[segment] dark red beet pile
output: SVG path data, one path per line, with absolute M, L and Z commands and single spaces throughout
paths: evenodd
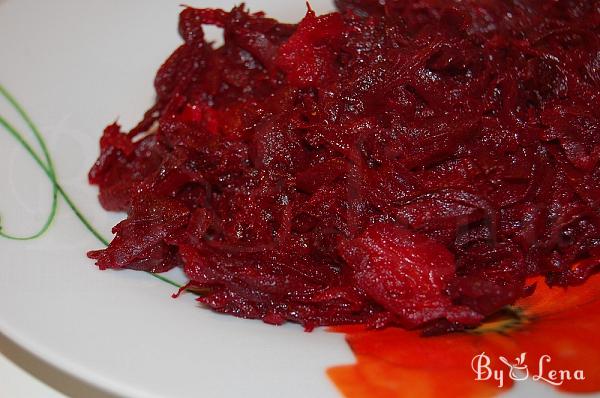
M 127 212 L 128 218 L 114 228 L 115 238 L 107 249 L 89 253 L 101 268 L 124 268 L 160 272 L 182 265 L 194 288 L 205 290 L 200 301 L 216 311 L 278 324 L 290 319 L 307 327 L 358 322 L 377 327 L 392 325 L 446 332 L 476 325 L 486 316 L 532 292 L 526 278 L 542 274 L 550 285 L 568 286 L 583 283 L 600 265 L 600 2 L 588 0 L 464 0 L 382 1 L 372 0 L 338 0 L 339 13 L 316 17 L 312 11 L 297 25 L 286 25 L 238 7 L 230 11 L 185 8 L 178 27 L 184 42 L 159 70 L 155 82 L 157 100 L 138 126 L 125 135 L 116 124 L 107 127 L 101 140 L 101 155 L 89 174 L 91 183 L 100 186 L 100 201 L 107 210 Z M 225 44 L 217 49 L 204 40 L 202 24 L 215 25 L 224 29 Z

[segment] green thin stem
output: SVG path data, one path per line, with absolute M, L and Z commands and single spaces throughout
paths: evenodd
M 61 196 L 75 215 L 88 231 L 98 240 L 105 245 L 109 244 L 108 239 L 104 238 L 78 208 L 72 199 L 58 182 L 53 161 L 43 137 L 36 125 L 18 101 L 0 84 L 0 93 L 16 111 L 27 125 L 32 132 L 43 153 L 43 158 L 36 152 L 32 146 L 18 130 L 2 116 L 0 116 L 0 125 L 22 146 L 35 162 L 44 172 L 52 184 L 53 189 L 51 209 L 45 222 L 41 229 L 33 235 L 25 237 L 18 237 L 3 232 L 0 225 L 0 236 L 8 239 L 24 241 L 38 238 L 47 232 L 56 216 L 58 204 L 58 194 Z M 160 280 L 181 289 L 181 285 L 163 276 L 148 272 L 147 273 Z
M 53 221 L 56 216 L 58 204 L 58 191 L 56 181 L 56 177 L 52 160 L 46 145 L 37 127 L 25 111 L 9 92 L 0 84 L 0 93 L 13 107 L 29 127 L 35 136 L 43 152 L 46 163 L 44 164 L 40 158 L 30 145 L 24 138 L 7 120 L 0 116 L 0 122 L 5 128 L 26 150 L 34 159 L 39 166 L 46 172 L 52 183 L 52 201 L 50 211 L 42 228 L 32 235 L 23 237 L 8 234 L 2 231 L 2 227 L 0 224 L 0 236 L 8 239 L 25 241 L 35 239 L 43 235 L 50 227 Z

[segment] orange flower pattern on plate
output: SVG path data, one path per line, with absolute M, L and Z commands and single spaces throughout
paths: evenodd
M 503 386 L 499 389 L 497 380 L 477 381 L 471 365 L 474 356 L 484 352 L 493 360 L 499 357 L 516 358 L 523 352 L 527 353 L 525 364 L 537 373 L 540 356 L 547 354 L 551 357 L 551 362 L 545 365 L 544 371 L 583 369 L 586 380 L 567 380 L 556 388 L 563 391 L 583 393 L 600 391 L 600 275 L 594 275 L 583 285 L 566 289 L 560 288 L 550 288 L 540 279 L 536 279 L 537 289 L 533 295 L 520 301 L 511 310 L 517 317 L 488 321 L 473 331 L 432 337 L 422 337 L 418 331 L 408 331 L 396 328 L 389 328 L 381 331 L 367 330 L 359 326 L 338 327 L 331 330 L 347 334 L 346 338 L 357 359 L 356 364 L 333 367 L 328 370 L 328 375 L 347 398 L 388 398 L 415 397 L 432 398 L 457 396 L 464 397 L 491 397 L 511 388 L 515 382 L 508 377 L 508 367 L 504 368 Z

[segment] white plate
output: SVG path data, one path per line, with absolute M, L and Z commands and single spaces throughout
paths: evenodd
M 33 354 L 69 374 L 106 391 L 129 397 L 339 397 L 339 393 L 324 372 L 330 366 L 355 362 L 343 336 L 319 331 L 305 334 L 299 326 L 272 327 L 257 321 L 241 320 L 199 308 L 190 295 L 172 300 L 173 287 L 143 273 L 124 271 L 99 271 L 85 256 L 86 251 L 101 246 L 61 200 L 57 218 L 48 233 L 36 241 L 20 242 L 0 239 L 0 333 Z M 180 42 L 176 31 L 180 1 L 58 0 L 0 0 L 0 83 L 9 88 L 36 121 L 54 157 L 60 181 L 86 216 L 107 237 L 120 216 L 103 211 L 96 200 L 96 189 L 87 185 L 87 171 L 98 154 L 98 139 L 104 126 L 117 118 L 126 126 L 132 126 L 152 102 L 154 72 Z M 51 204 L 51 186 L 41 171 L 15 140 L 3 131 L 0 135 L 0 212 L 6 232 L 26 235 L 42 225 Z M 246 3 L 253 11 L 264 10 L 278 19 L 297 22 L 306 11 L 304 0 L 285 1 L 251 0 Z M 23 132 L 28 128 L 5 101 L 0 101 L 0 113 Z M 238 1 L 191 1 L 192 6 L 231 8 Z M 318 13 L 333 9 L 329 0 L 310 1 Z M 211 36 L 217 40 L 219 31 L 212 29 Z

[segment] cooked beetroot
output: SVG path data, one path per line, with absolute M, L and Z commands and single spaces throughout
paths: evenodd
M 444 291 L 449 280 L 455 275 L 456 267 L 453 255 L 445 246 L 425 236 L 391 224 L 378 224 L 369 226 L 358 238 L 340 244 L 341 256 L 352 271 L 356 287 L 394 316 L 394 320 L 403 326 L 414 327 L 442 318 L 452 322 L 468 324 L 481 319 L 481 315 L 466 307 L 454 306 L 449 297 Z
M 584 0 L 546 1 L 435 0 L 413 1 L 336 0 L 340 12 L 318 17 L 311 10 L 298 25 L 286 25 L 236 6 L 232 11 L 185 8 L 178 27 L 184 42 L 161 67 L 155 80 L 156 102 L 136 128 L 124 134 L 117 125 L 108 126 L 101 140 L 101 154 L 90 173 L 90 182 L 100 187 L 100 201 L 106 209 L 127 212 L 127 219 L 115 227 L 116 236 L 108 248 L 88 254 L 102 268 L 128 268 L 159 272 L 181 265 L 193 286 L 206 292 L 199 300 L 217 311 L 279 324 L 291 319 L 308 327 L 359 322 L 375 326 L 426 327 L 436 332 L 474 326 L 486 316 L 532 292 L 526 278 L 543 274 L 550 285 L 568 286 L 582 283 L 600 267 L 600 2 Z M 218 49 L 205 41 L 202 25 L 223 27 L 225 43 Z

